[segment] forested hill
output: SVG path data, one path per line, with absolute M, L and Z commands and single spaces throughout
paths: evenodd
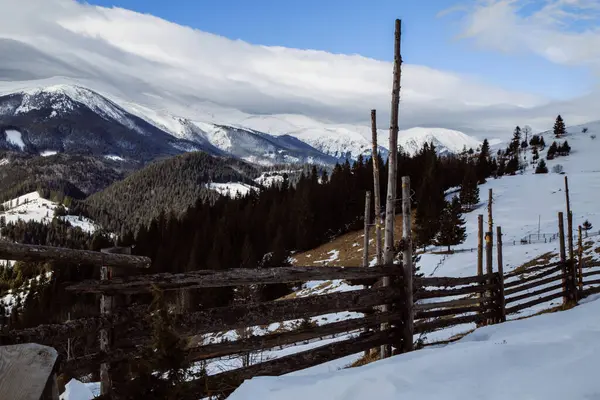
M 89 197 L 85 202 L 79 203 L 74 207 L 74 212 L 84 214 L 102 225 L 105 229 L 120 232 L 125 228 L 135 232 L 140 225 L 147 225 L 163 211 L 179 215 L 198 201 L 214 200 L 218 195 L 213 191 L 206 188 L 206 183 L 213 182 L 219 183 L 239 182 L 257 185 L 253 180 L 260 174 L 256 167 L 235 159 L 212 156 L 202 152 L 192 152 L 152 163 L 144 168 L 113 184 L 104 190 Z

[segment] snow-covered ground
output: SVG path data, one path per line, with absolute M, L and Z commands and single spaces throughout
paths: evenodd
M 216 191 L 221 195 L 228 196 L 234 198 L 237 196 L 244 196 L 252 190 L 258 190 L 258 188 L 247 184 L 238 182 L 220 183 L 214 183 L 214 182 L 206 185 L 207 188 Z
M 361 367 L 326 373 L 320 372 L 278 377 L 257 377 L 247 381 L 230 396 L 229 400 L 307 400 L 362 400 L 371 398 L 380 400 L 413 399 L 538 399 L 594 399 L 600 397 L 600 387 L 596 374 L 600 352 L 598 337 L 600 330 L 600 300 L 595 296 L 574 309 L 481 328 L 455 343 L 444 346 L 407 353 Z
M 55 210 L 59 205 L 58 203 L 42 198 L 38 192 L 32 192 L 27 194 L 3 203 L 5 211 L 0 213 L 0 217 L 4 217 L 7 224 L 16 222 L 20 220 L 25 222 L 30 221 L 34 221 L 42 223 L 50 223 L 53 219 Z M 78 227 L 87 232 L 92 233 L 99 228 L 94 222 L 84 217 L 68 216 L 58 217 L 68 222 L 74 226 Z
M 5 131 L 6 137 L 7 142 L 11 143 L 13 145 L 17 146 L 20 150 L 24 150 L 25 146 L 25 144 L 22 138 L 22 134 L 18 131 L 13 129 L 10 129 Z

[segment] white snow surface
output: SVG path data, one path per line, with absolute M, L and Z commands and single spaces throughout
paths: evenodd
M 244 196 L 253 190 L 258 190 L 258 188 L 247 184 L 238 182 L 218 183 L 207 183 L 206 186 L 209 189 L 217 191 L 220 195 L 228 196 L 234 198 L 238 196 Z
M 57 154 L 59 152 L 52 150 L 45 150 L 40 153 L 40 156 L 45 157 L 47 157 L 52 156 Z
M 71 379 L 65 386 L 65 391 L 60 396 L 60 400 L 91 400 L 95 397 L 94 394 L 87 385 L 75 379 Z
M 19 147 L 20 150 L 24 150 L 25 146 L 25 144 L 22 138 L 22 133 L 17 130 L 11 129 L 9 129 L 5 131 L 6 136 L 6 140 L 10 143 L 18 147 Z
M 11 162 L 8 159 L 4 158 L 2 159 L 0 159 L 0 166 L 8 165 Z
M 600 311 L 600 300 L 596 297 L 570 310 L 481 328 L 454 343 L 443 347 L 420 350 L 396 356 L 361 367 L 325 373 L 312 373 L 299 376 L 257 377 L 245 382 L 230 396 L 229 400 L 307 400 L 363 400 L 367 399 L 394 400 L 401 398 L 426 400 L 449 399 L 481 399 L 485 400 L 524 399 L 591 399 L 600 397 L 600 386 L 597 379 L 597 364 L 600 357 L 600 319 L 596 318 Z
M 104 157 L 107 159 L 114 161 L 125 161 L 125 159 L 119 156 L 115 155 L 105 155 Z

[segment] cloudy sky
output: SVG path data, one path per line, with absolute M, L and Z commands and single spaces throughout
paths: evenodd
M 256 114 L 292 113 L 338 123 L 367 123 L 371 109 L 376 107 L 382 120 L 388 117 L 390 101 L 394 18 L 403 19 L 402 51 L 404 60 L 402 78 L 401 127 L 436 126 L 458 129 L 480 136 L 484 132 L 509 132 L 516 125 L 530 124 L 534 129 L 547 129 L 559 112 L 572 124 L 600 119 L 596 105 L 600 97 L 597 84 L 600 70 L 600 3 L 596 0 L 424 0 L 305 0 L 301 2 L 283 2 L 275 0 L 197 0 L 92 0 L 88 3 L 71 0 L 0 0 L 0 71 L 1 89 L 60 81 L 79 82 L 110 95 L 195 118 L 207 110 L 206 101 Z

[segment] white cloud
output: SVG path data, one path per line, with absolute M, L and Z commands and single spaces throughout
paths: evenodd
M 175 24 L 159 18 L 118 8 L 103 8 L 66 0 L 0 0 L 2 11 L 0 18 L 0 79 L 28 81 L 62 76 L 119 97 L 155 107 L 161 106 L 188 117 L 198 117 L 195 110 L 206 109 L 203 102 L 207 101 L 253 113 L 296 113 L 337 122 L 367 122 L 371 108 L 377 108 L 381 127 L 388 123 L 392 69 L 392 64 L 355 55 L 340 55 L 319 51 L 260 46 L 226 38 Z M 536 96 L 513 92 L 482 83 L 475 78 L 408 63 L 403 65 L 402 85 L 401 126 L 408 127 L 417 125 L 447 127 L 478 133 L 485 129 L 503 130 L 518 123 L 535 125 L 536 118 L 544 119 L 539 129 L 546 127 L 557 107 Z M 519 49 L 531 50 L 556 23 L 539 16 L 534 25 L 515 15 L 517 4 L 514 0 L 488 1 L 468 15 L 469 24 L 465 35 L 477 37 L 481 44 L 502 47 L 507 51 Z M 564 34 L 544 50 L 548 56 L 558 61 L 573 62 L 584 53 L 580 38 Z M 523 43 L 521 34 L 530 27 L 531 39 Z M 590 46 L 593 52 L 600 52 L 600 45 Z M 591 114 L 582 113 L 581 118 L 588 120 Z M 558 15 L 547 12 L 546 18 Z M 503 27 L 495 18 L 507 24 Z

